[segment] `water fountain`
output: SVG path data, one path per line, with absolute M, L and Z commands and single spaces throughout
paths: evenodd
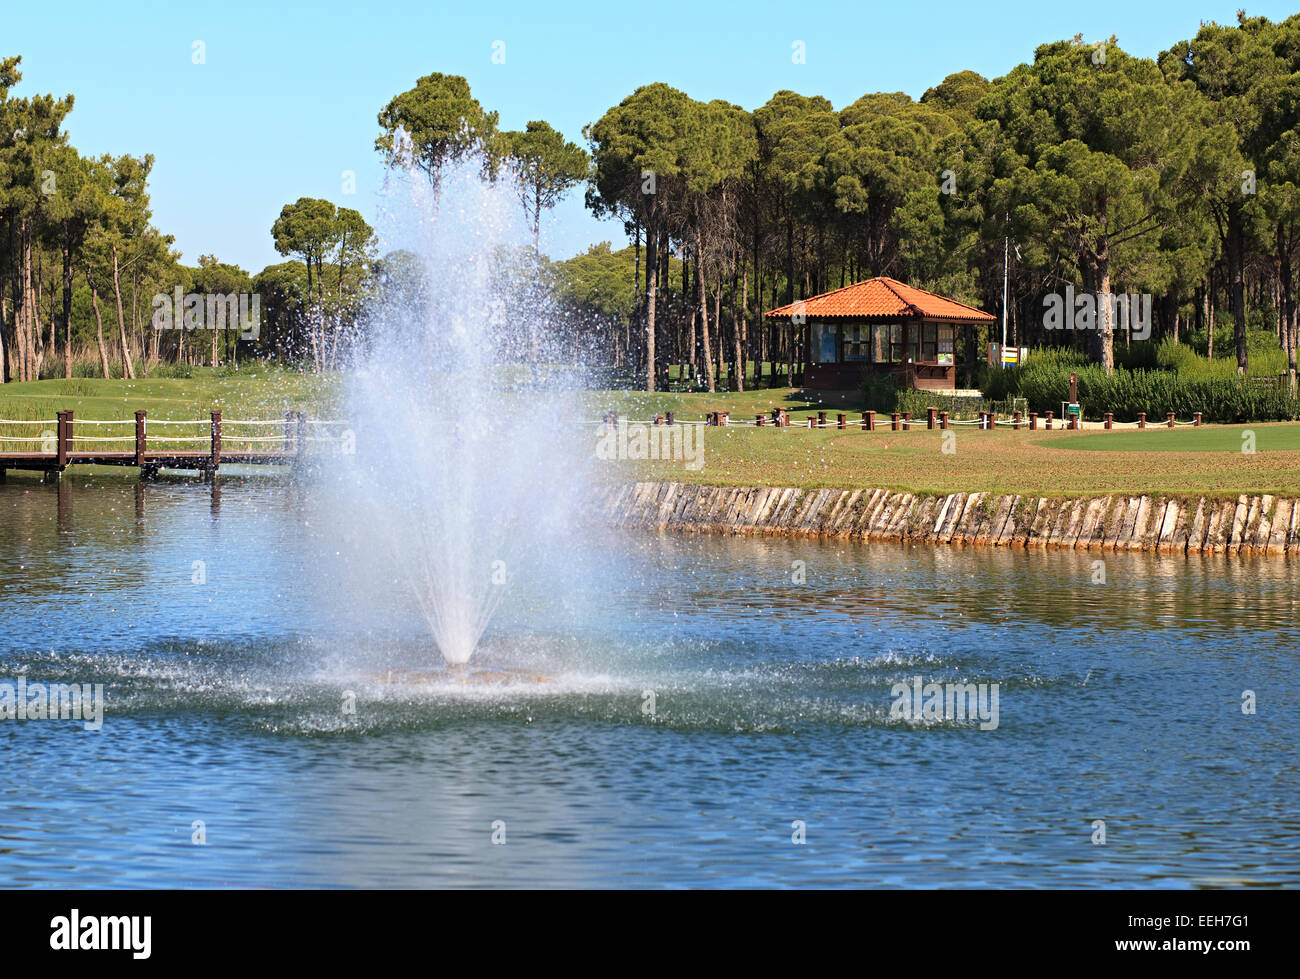
M 545 368 L 553 336 L 552 304 L 538 281 L 534 255 L 512 185 L 484 182 L 476 160 L 446 170 L 436 193 L 421 176 L 399 167 L 392 170 L 379 224 L 380 253 L 389 255 L 383 299 L 366 316 L 366 342 L 346 381 L 345 408 L 355 436 L 357 463 L 341 489 L 362 545 L 352 561 L 354 573 L 408 589 L 445 664 L 463 669 L 470 661 L 504 595 L 513 593 L 515 571 L 568 534 L 572 507 L 581 494 L 590 445 L 581 426 L 577 390 L 572 373 Z

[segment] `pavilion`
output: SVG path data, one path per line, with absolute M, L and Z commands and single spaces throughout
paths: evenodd
M 953 390 L 956 385 L 955 355 L 957 328 L 994 322 L 996 317 L 966 304 L 881 276 L 771 310 L 764 315 L 769 320 L 789 320 L 791 324 L 807 324 L 809 331 L 808 364 L 804 379 L 804 388 L 845 391 L 858 389 L 871 376 L 896 375 L 903 386 L 929 390 Z

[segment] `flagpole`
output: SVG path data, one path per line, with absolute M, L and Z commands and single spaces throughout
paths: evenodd
M 1002 339 L 1001 344 L 1003 365 L 1005 365 L 1005 348 L 1007 336 L 1007 305 L 1008 283 L 1009 241 L 1009 236 L 1004 236 L 1004 274 L 1002 316 Z

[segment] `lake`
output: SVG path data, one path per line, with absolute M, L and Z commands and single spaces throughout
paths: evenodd
M 1297 766 L 1297 565 L 1277 560 L 957 549 L 779 539 L 628 536 L 579 527 L 563 545 L 512 563 L 497 615 L 469 676 L 444 671 L 407 586 L 410 577 L 305 483 L 224 477 L 217 494 L 199 483 L 74 476 L 57 488 L 15 478 L 0 487 L 0 684 L 103 684 L 102 726 L 71 718 L 0 719 L 0 874 L 13 887 L 801 887 L 1201 887 L 1300 884 L 1300 770 Z M 960 684 L 996 692 L 996 711 L 975 717 L 921 709 L 926 684 Z

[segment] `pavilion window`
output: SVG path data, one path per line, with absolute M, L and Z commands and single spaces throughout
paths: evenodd
M 950 324 L 938 324 L 937 354 L 936 359 L 939 363 L 949 365 L 954 364 L 956 326 Z
M 892 339 L 891 350 L 891 358 L 893 362 L 902 363 L 908 356 L 914 362 L 919 359 L 921 346 L 921 324 L 913 323 L 907 325 L 907 347 L 905 352 L 904 344 L 904 325 L 900 323 L 891 324 Z
M 837 342 L 837 331 L 835 325 L 823 323 L 812 323 L 811 328 L 811 350 L 814 363 L 828 364 L 837 362 L 836 350 Z
M 872 358 L 872 346 L 871 327 L 864 325 L 849 325 L 844 327 L 844 340 L 843 361 L 848 362 L 870 362 Z
M 924 362 L 933 362 L 937 360 L 938 335 L 939 329 L 938 324 L 926 323 L 921 326 L 922 335 L 921 342 L 921 355 L 919 359 Z
M 901 323 L 893 323 L 889 325 L 890 335 L 890 362 L 895 363 L 901 363 L 903 360 L 903 329 Z
M 873 324 L 871 328 L 871 358 L 874 363 L 888 363 L 889 347 L 889 324 Z

